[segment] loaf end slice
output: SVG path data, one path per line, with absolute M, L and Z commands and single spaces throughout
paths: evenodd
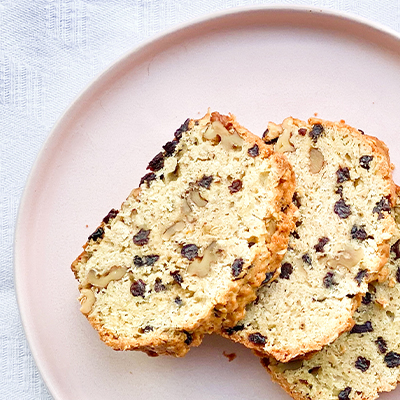
M 224 116 L 217 113 L 210 113 L 200 120 L 187 120 L 175 133 L 174 137 L 148 165 L 149 172 L 141 179 L 139 190 L 135 188 L 119 210 L 111 210 L 84 246 L 84 251 L 71 266 L 79 283 L 81 310 L 106 344 L 117 350 L 141 350 L 150 355 L 168 354 L 182 357 L 192 346 L 198 346 L 205 334 L 218 330 L 223 323 L 232 326 L 243 317 L 245 305 L 255 299 L 255 291 L 267 274 L 276 271 L 286 250 L 289 233 L 293 228 L 295 207 L 292 203 L 294 188 L 294 173 L 285 156 L 274 152 L 271 148 L 238 124 L 233 116 Z
M 392 168 L 386 146 L 375 138 L 366 135 L 342 122 L 335 123 L 313 118 L 308 123 L 288 117 L 281 125 L 270 124 L 263 139 L 277 151 L 286 154 L 295 171 L 297 185 L 295 199 L 300 215 L 289 241 L 288 250 L 282 262 L 279 278 L 272 282 L 266 282 L 258 291 L 256 301 L 248 306 L 245 318 L 234 327 L 223 330 L 222 334 L 253 349 L 259 355 L 272 356 L 284 363 L 319 349 L 333 341 L 343 332 L 351 329 L 354 323 L 352 317 L 368 287 L 368 283 L 386 277 L 387 269 L 382 269 L 388 258 L 390 238 L 395 230 L 395 221 L 391 212 L 396 197 L 392 177 Z

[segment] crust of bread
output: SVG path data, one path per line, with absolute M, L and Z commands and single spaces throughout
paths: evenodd
M 189 129 L 202 120 L 220 121 L 228 131 L 233 128 L 250 145 L 255 144 L 259 145 L 259 157 L 270 158 L 280 177 L 279 185 L 275 188 L 275 211 L 280 222 L 269 243 L 255 254 L 242 279 L 231 280 L 229 289 L 217 298 L 214 308 L 209 310 L 206 316 L 195 323 L 180 327 L 176 329 L 169 329 L 162 332 L 150 332 L 143 336 L 137 338 L 131 337 L 118 337 L 112 332 L 106 329 L 94 314 L 89 314 L 85 316 L 104 342 L 115 350 L 140 350 L 151 356 L 155 356 L 164 354 L 180 357 L 185 355 L 191 347 L 200 345 L 204 335 L 214 332 L 224 324 L 224 326 L 234 326 L 244 315 L 246 305 L 255 299 L 255 292 L 265 278 L 265 273 L 279 268 L 282 257 L 287 247 L 289 233 L 294 229 L 296 208 L 292 203 L 292 199 L 295 188 L 295 176 L 290 164 L 283 154 L 276 153 L 259 138 L 238 124 L 233 115 L 225 116 L 215 113 L 209 113 L 199 121 L 191 120 L 189 124 Z M 83 247 L 83 251 L 72 264 L 71 268 L 78 279 L 79 264 L 86 261 L 89 257 L 86 251 L 87 243 Z M 128 197 L 140 200 L 141 188 L 133 190 Z M 99 226 L 103 229 L 105 225 L 103 221 Z M 80 284 L 79 289 L 83 289 Z

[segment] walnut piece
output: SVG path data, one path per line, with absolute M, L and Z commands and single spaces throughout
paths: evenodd
M 207 205 L 208 201 L 201 197 L 201 196 L 198 190 L 194 190 L 190 192 L 189 196 L 192 201 L 199 207 L 203 207 Z
M 163 234 L 163 239 L 169 240 L 175 233 L 182 231 L 185 227 L 186 226 L 185 222 L 181 221 L 177 221 L 177 222 L 170 226 Z
M 227 130 L 221 122 L 217 120 L 213 122 L 207 129 L 203 135 L 204 139 L 213 141 L 217 141 L 218 137 L 219 137 L 221 145 L 227 150 L 231 150 L 233 148 L 240 148 L 244 145 L 244 140 L 235 132 L 232 133 Z
M 268 233 L 272 236 L 276 231 L 277 224 L 275 219 L 272 219 L 266 222 L 266 224 Z
M 96 272 L 94 270 L 90 270 L 88 273 L 87 278 L 87 282 L 93 286 L 99 287 L 100 288 L 104 288 L 113 280 L 118 280 L 122 278 L 125 274 L 127 272 L 127 268 L 125 267 L 113 266 L 110 270 L 106 275 L 97 276 Z
M 95 301 L 95 296 L 92 290 L 90 289 L 82 289 L 78 300 L 80 301 L 81 305 L 80 311 L 84 314 L 87 315 L 89 314 Z
M 309 155 L 310 159 L 310 166 L 309 168 L 311 173 L 314 174 L 319 173 L 322 168 L 324 163 L 324 159 L 323 155 L 319 149 L 311 148 Z
M 291 144 L 290 140 L 290 136 L 291 134 L 289 130 L 284 130 L 283 133 L 279 138 L 274 148 L 276 152 L 282 152 L 280 153 L 287 152 L 293 152 L 295 151 L 295 147 Z
M 362 248 L 356 249 L 346 245 L 346 248 L 338 253 L 334 258 L 327 261 L 327 265 L 332 268 L 339 266 L 344 266 L 350 270 L 360 262 L 364 256 L 364 251 Z
M 207 276 L 210 270 L 211 264 L 212 263 L 218 260 L 217 256 L 216 251 L 217 244 L 214 240 L 205 250 L 202 259 L 200 260 L 197 258 L 189 265 L 188 270 L 188 274 L 195 275 L 201 278 Z
M 269 122 L 267 132 L 268 130 L 268 138 L 269 140 L 273 140 L 277 138 L 282 134 L 283 130 L 282 126 L 274 123 L 273 122 Z

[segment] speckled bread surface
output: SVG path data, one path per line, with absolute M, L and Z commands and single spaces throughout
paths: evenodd
M 255 291 L 267 274 L 278 269 L 286 249 L 289 235 L 294 226 L 294 214 L 297 209 L 292 202 L 294 187 L 294 173 L 285 156 L 275 152 L 260 139 L 239 125 L 234 117 L 209 113 L 200 120 L 188 120 L 175 132 L 174 139 L 163 146 L 164 150 L 155 156 L 148 166 L 149 172 L 141 180 L 139 189 L 134 189 L 119 210 L 111 210 L 85 244 L 83 253 L 72 263 L 72 269 L 79 283 L 81 310 L 106 344 L 117 350 L 141 350 L 150 355 L 167 354 L 177 356 L 184 356 L 191 346 L 199 346 L 204 335 L 219 329 L 222 323 L 232 326 L 244 316 L 244 306 L 255 299 Z
M 390 258 L 386 266 L 389 271 L 388 279 L 384 282 L 370 284 L 368 290 L 355 314 L 356 323 L 350 332 L 344 333 L 333 343 L 306 360 L 293 361 L 289 363 L 280 363 L 273 360 L 264 359 L 263 363 L 274 379 L 296 400 L 372 400 L 378 398 L 380 392 L 393 391 L 400 380 L 400 232 L 396 232 L 391 241 L 391 247 Z M 400 229 L 400 209 L 396 207 L 395 213 L 398 227 Z
M 266 282 L 258 291 L 256 301 L 247 307 L 245 318 L 234 327 L 222 330 L 222 334 L 251 348 L 260 356 L 273 356 L 283 363 L 317 350 L 332 342 L 343 332 L 352 328 L 354 322 L 352 317 L 368 287 L 368 283 L 377 279 L 385 279 L 388 270 L 384 267 L 389 254 L 389 241 L 396 227 L 391 211 L 396 197 L 388 151 L 383 143 L 341 122 L 334 123 L 314 118 L 306 122 L 288 117 L 280 126 L 270 123 L 263 139 L 277 151 L 286 154 L 295 171 L 297 185 L 295 199 L 300 214 L 296 229 L 291 235 L 287 252 L 283 260 L 279 277 L 273 282 Z

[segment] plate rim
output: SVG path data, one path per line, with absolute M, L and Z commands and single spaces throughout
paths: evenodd
M 106 68 L 92 78 L 78 93 L 62 112 L 50 130 L 37 155 L 27 176 L 19 204 L 15 223 L 13 245 L 13 280 L 19 316 L 24 334 L 35 364 L 42 380 L 51 396 L 55 399 L 63 399 L 59 395 L 59 391 L 46 372 L 46 368 L 42 365 L 40 357 L 29 333 L 29 326 L 26 315 L 29 311 L 23 304 L 22 284 L 23 278 L 23 263 L 19 261 L 19 244 L 20 238 L 23 234 L 23 215 L 27 205 L 27 200 L 34 187 L 34 179 L 47 148 L 56 140 L 57 132 L 62 125 L 68 120 L 69 114 L 73 113 L 75 109 L 98 85 L 101 81 L 113 72 L 119 65 L 157 43 L 175 34 L 205 23 L 239 14 L 273 12 L 292 12 L 304 14 L 309 13 L 326 16 L 334 18 L 375 30 L 394 39 L 400 43 L 400 32 L 368 18 L 344 11 L 322 7 L 302 5 L 272 5 L 263 4 L 257 5 L 236 6 L 205 14 L 174 25 L 147 38 L 135 46 L 129 49 L 110 63 Z

